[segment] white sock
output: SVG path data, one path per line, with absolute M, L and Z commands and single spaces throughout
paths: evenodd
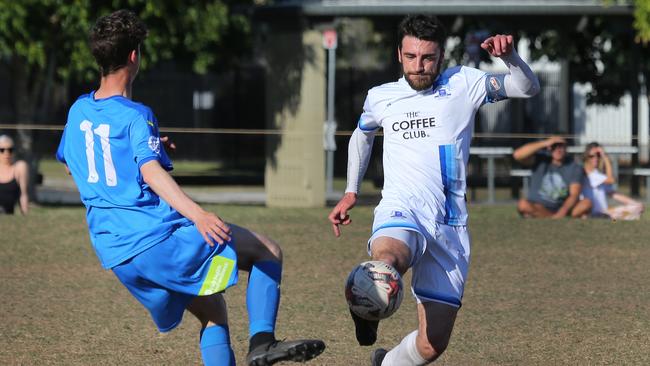
M 387 353 L 382 363 L 382 366 L 417 366 L 424 365 L 428 362 L 419 353 L 416 346 L 416 338 L 419 331 L 415 330 L 402 339 L 401 343 Z

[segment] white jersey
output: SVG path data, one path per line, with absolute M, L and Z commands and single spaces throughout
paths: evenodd
M 503 75 L 488 75 L 484 72 L 473 68 L 459 66 L 445 70 L 429 90 L 414 91 L 403 77 L 396 82 L 383 84 L 370 90 L 364 104 L 364 110 L 359 121 L 358 128 L 369 133 L 383 127 L 384 140 L 383 147 L 384 186 L 382 194 L 384 200 L 403 202 L 411 202 L 415 200 L 426 207 L 418 208 L 429 212 L 436 221 L 450 225 L 466 225 L 467 219 L 466 197 L 466 168 L 476 112 L 482 104 L 506 98 L 502 89 Z

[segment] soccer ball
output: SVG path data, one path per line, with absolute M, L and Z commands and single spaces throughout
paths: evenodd
M 403 286 L 401 277 L 397 271 L 391 266 L 381 261 L 368 261 L 362 263 L 353 269 L 349 275 L 346 283 L 345 292 L 346 299 L 351 310 L 353 312 L 360 317 L 367 320 L 379 320 L 387 318 L 397 310 L 401 303 L 403 296 Z

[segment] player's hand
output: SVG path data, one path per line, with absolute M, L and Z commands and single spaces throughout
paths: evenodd
M 160 141 L 164 144 L 165 148 L 170 151 L 173 152 L 176 150 L 176 146 L 174 142 L 168 137 L 170 136 L 162 136 L 164 137 L 160 137 Z
M 486 39 L 482 42 L 481 47 L 485 50 L 492 56 L 496 57 L 500 57 L 508 55 L 512 52 L 513 48 L 514 39 L 512 35 L 499 35 L 492 36 Z
M 221 245 L 231 240 L 231 228 L 219 217 L 211 212 L 203 211 L 197 216 L 192 219 L 197 229 L 209 246 L 214 246 L 214 241 Z
M 331 222 L 334 233 L 337 238 L 341 234 L 339 225 L 349 225 L 352 221 L 348 213 L 348 211 L 354 207 L 356 203 L 356 193 L 348 192 L 344 196 L 338 203 L 331 212 L 328 217 L 329 221 Z

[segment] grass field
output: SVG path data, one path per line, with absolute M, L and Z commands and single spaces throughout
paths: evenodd
M 650 359 L 650 215 L 637 222 L 612 222 L 601 220 L 532 221 L 519 219 L 511 206 L 472 206 L 470 227 L 473 238 L 472 264 L 464 301 L 450 345 L 438 364 L 445 365 L 649 365 Z M 35 208 L 28 217 L 0 217 L 0 315 L 0 365 L 199 365 L 198 324 L 189 314 L 177 330 L 160 336 L 144 309 L 133 299 L 110 272 L 102 270 L 89 244 L 82 207 L 54 208 Z M 226 219 L 268 234 L 282 243 L 285 256 L 283 292 L 277 332 L 280 338 L 321 337 L 328 345 L 326 352 L 311 365 L 367 365 L 371 348 L 356 345 L 343 294 L 343 282 L 352 266 L 366 259 L 365 248 L 373 207 L 358 207 L 353 211 L 355 223 L 344 231 L 342 239 L 335 240 L 326 221 L 327 209 L 270 209 L 262 207 L 208 206 Z M 233 347 L 242 365 L 247 345 L 247 326 L 244 297 L 245 276 L 239 286 L 227 291 Z M 397 315 L 381 323 L 378 345 L 391 347 L 416 326 L 413 300 L 408 293 Z

